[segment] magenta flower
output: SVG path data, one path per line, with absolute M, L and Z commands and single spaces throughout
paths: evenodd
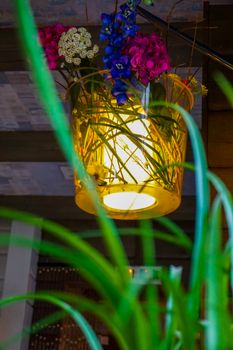
M 55 23 L 57 24 L 50 25 L 39 29 L 39 36 L 41 43 L 41 44 L 44 49 L 48 64 L 50 70 L 54 70 L 58 68 L 58 60 L 60 56 L 59 57 L 58 50 L 58 43 L 60 39 L 62 33 L 68 30 L 70 27 L 64 25 L 60 23 Z
M 170 60 L 167 51 L 166 46 L 162 39 L 155 33 L 149 34 L 145 34 L 138 32 L 134 38 L 128 38 L 127 42 L 123 49 L 123 54 L 130 56 L 131 70 L 135 73 L 137 78 L 145 85 L 152 81 L 162 73 L 166 71 L 170 68 Z

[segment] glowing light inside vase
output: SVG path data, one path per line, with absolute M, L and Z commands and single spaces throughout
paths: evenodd
M 109 128 L 107 132 L 109 138 L 108 142 L 110 147 L 105 146 L 104 153 L 104 163 L 107 168 L 111 169 L 112 177 L 111 183 L 117 184 L 123 182 L 132 184 L 135 183 L 142 183 L 149 179 L 151 174 L 151 169 L 148 169 L 148 163 L 146 154 L 152 156 L 152 144 L 149 137 L 149 133 L 150 133 L 148 120 L 143 118 L 138 120 L 127 122 L 125 123 L 129 131 L 127 136 L 127 130 L 125 133 L 119 132 L 119 129 L 115 128 Z M 122 115 L 122 120 L 128 119 Z M 113 121 L 115 122 L 115 116 L 112 116 Z M 114 154 L 110 149 L 110 148 L 114 150 Z
M 151 206 L 156 203 L 156 199 L 153 197 L 147 194 L 130 191 L 128 192 L 118 192 L 109 194 L 105 196 L 104 196 L 103 200 L 104 204 L 105 205 L 110 208 L 117 210 L 137 210 L 144 209 Z

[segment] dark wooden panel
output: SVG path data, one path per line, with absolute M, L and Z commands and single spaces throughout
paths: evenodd
M 17 132 L 0 132 L 0 161 L 31 161 L 35 162 L 48 161 L 64 161 L 65 159 L 60 149 L 54 136 L 53 132 L 49 131 L 36 131 L 31 132 L 27 131 L 23 132 Z
M 166 43 L 167 41 L 168 51 L 171 58 L 171 65 L 176 68 L 178 65 L 189 66 L 202 66 L 203 62 L 203 56 L 198 51 L 194 50 L 192 55 L 192 48 L 184 40 L 179 38 L 175 34 L 169 33 L 164 33 L 165 38 L 167 34 Z M 179 31 L 188 35 L 193 39 L 195 35 L 195 31 L 196 23 L 191 22 L 187 23 L 174 23 L 174 27 L 178 29 Z M 205 32 L 203 29 L 202 23 L 197 23 L 197 29 L 198 27 L 196 34 L 196 39 L 200 42 L 205 42 Z M 156 29 L 156 23 L 154 27 Z M 151 29 L 153 31 L 153 25 Z
M 211 168 L 211 172 L 212 170 L 216 175 L 220 177 L 220 178 L 226 185 L 231 193 L 233 194 L 233 168 Z
M 182 202 L 180 206 L 177 210 L 172 213 L 168 215 L 169 218 L 176 221 L 185 220 L 194 220 L 195 218 L 195 206 L 196 198 L 193 196 L 182 197 Z
M 207 97 L 204 97 L 202 100 L 202 123 L 201 134 L 205 149 L 207 149 L 208 141 L 208 101 Z M 207 73 L 208 69 L 207 70 L 208 64 L 208 60 L 206 57 L 203 65 L 203 69 L 202 76 L 203 83 L 206 87 L 208 84 L 208 77 Z
M 210 167 L 233 167 L 233 111 L 226 112 L 224 111 L 219 111 L 217 112 L 210 112 L 208 119 L 208 162 Z
M 222 55 L 223 55 L 226 60 L 233 63 L 233 43 L 232 39 L 233 25 L 233 5 L 214 5 L 209 7 L 208 11 L 209 31 L 209 46 L 216 51 Z M 216 83 L 214 79 L 214 72 L 220 71 L 233 83 L 233 73 L 230 69 L 226 69 L 222 66 L 210 60 L 208 67 L 208 86 L 209 90 L 208 99 L 208 106 L 210 110 L 227 110 L 231 109 L 227 100 Z
M 233 71 L 224 68 L 218 64 L 210 61 L 208 65 L 207 78 L 208 76 L 208 87 L 209 91 L 207 99 L 208 99 L 208 163 L 214 173 L 220 177 L 233 194 L 233 114 L 231 106 L 215 81 L 215 77 L 214 74 L 219 71 L 223 73 L 232 84 L 233 82 Z M 225 6 L 209 6 L 209 22 L 210 28 L 209 32 L 210 46 L 214 49 L 225 55 L 225 57 L 229 62 L 233 63 L 233 43 L 232 39 L 233 23 L 233 5 Z M 216 193 L 212 188 L 212 199 L 215 197 Z M 225 217 L 222 224 L 224 229 L 226 226 Z
M 209 142 L 208 145 L 208 163 L 210 167 L 214 167 L 227 168 L 225 167 L 233 168 L 233 142 L 231 143 L 219 143 Z
M 233 3 L 231 4 L 220 5 L 221 0 L 219 0 L 218 3 L 218 5 L 211 5 L 211 0 L 210 3 L 210 11 L 209 9 L 210 16 L 210 20 L 217 20 L 221 19 L 232 20 L 233 16 Z M 230 2 L 229 0 L 228 2 Z M 224 3 L 224 0 L 223 1 Z
M 232 39 L 233 25 L 233 5 L 217 5 L 213 6 L 210 6 L 209 15 L 210 13 L 209 19 L 210 29 L 209 34 L 210 32 L 210 47 L 222 54 L 227 55 L 232 55 L 233 51 L 233 43 Z
M 60 149 L 58 144 L 52 131 L 27 131 L 23 132 L 17 131 L 8 132 L 0 131 L 0 162 L 51 162 L 61 162 L 65 161 L 65 157 Z M 192 161 L 193 157 L 190 143 L 188 140 L 187 148 L 186 157 L 188 161 Z
M 75 204 L 73 197 L 62 197 L 58 196 L 54 197 L 36 196 L 0 196 L 0 206 L 8 207 L 20 210 L 28 211 L 46 218 L 62 220 L 77 220 L 82 219 L 89 220 L 93 220 L 93 216 L 87 214 L 79 209 Z M 188 197 L 183 197 L 181 205 L 176 211 L 169 215 L 170 218 L 177 221 L 182 220 L 194 220 L 195 210 L 195 197 L 192 196 Z
M 231 111 L 227 111 L 209 112 L 208 119 L 208 138 L 209 142 L 218 143 L 233 143 L 233 110 Z
M 232 110 L 231 106 L 230 105 L 222 91 L 217 84 L 215 80 L 215 76 L 216 72 L 220 72 L 224 74 L 231 83 L 233 84 L 233 71 L 229 70 L 230 69 L 224 68 L 219 64 L 210 61 L 208 65 L 208 91 L 209 89 L 208 98 L 208 109 L 211 111 L 227 111 Z M 233 48 L 232 51 L 232 55 L 228 57 L 226 57 L 229 62 L 233 62 Z
M 80 219 L 92 219 L 93 217 L 81 211 L 75 204 L 73 197 L 56 197 L 34 196 L 0 196 L 0 205 L 20 210 L 27 211 L 46 218 L 57 219 Z

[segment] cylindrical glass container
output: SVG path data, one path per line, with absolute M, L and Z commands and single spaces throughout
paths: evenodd
M 189 88 L 173 75 L 164 75 L 159 81 L 143 89 L 125 105 L 119 107 L 102 85 L 90 93 L 90 87 L 83 85 L 82 90 L 77 97 L 72 113 L 73 134 L 76 152 L 78 152 L 85 165 L 87 171 L 94 179 L 101 202 L 111 217 L 115 219 L 135 219 L 152 217 L 164 215 L 173 211 L 179 206 L 181 199 L 183 168 L 171 164 L 183 162 L 185 158 L 187 135 L 186 126 L 180 113 L 166 105 L 167 102 L 175 103 L 190 111 L 193 105 L 193 96 Z M 75 199 L 78 206 L 86 212 L 95 214 L 95 210 L 88 193 L 76 174 L 75 179 Z M 164 101 L 164 106 L 157 106 L 153 103 L 154 99 Z

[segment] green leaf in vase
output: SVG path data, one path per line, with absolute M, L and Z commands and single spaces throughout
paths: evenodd
M 174 120 L 164 115 L 154 115 L 152 118 L 153 121 L 159 129 L 159 130 L 163 135 L 166 140 L 166 141 L 170 141 L 174 133 Z
M 78 106 L 75 105 L 77 105 L 78 97 L 80 93 L 80 84 L 72 84 L 70 88 L 70 97 L 71 105 L 72 109 Z
M 161 101 L 165 101 L 166 99 L 166 90 L 164 86 L 160 83 L 153 83 L 150 87 L 150 98 L 149 115 L 153 122 L 162 134 L 165 137 L 166 141 L 170 141 L 173 134 L 174 120 L 171 116 L 170 110 L 165 106 L 157 106 L 153 105 L 154 102 Z
M 160 83 L 156 82 L 158 83 L 152 83 L 150 86 L 150 102 L 160 101 L 164 101 L 166 97 L 166 90 L 164 86 Z

